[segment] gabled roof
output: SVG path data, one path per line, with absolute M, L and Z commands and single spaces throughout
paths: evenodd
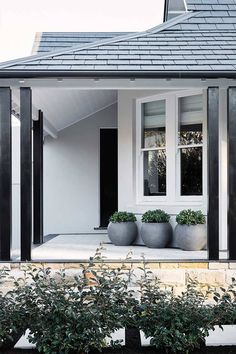
M 174 18 L 154 28 L 144 32 L 121 36 L 84 45 L 74 46 L 68 49 L 52 53 L 25 58 L 0 65 L 0 71 L 12 72 L 17 71 L 28 72 L 32 71 L 37 72 L 71 72 L 86 73 L 113 72 L 117 73 L 126 72 L 130 73 L 179 72 L 234 72 L 236 68 L 236 0 L 187 0 L 188 12 Z
M 131 32 L 43 32 L 39 32 L 35 34 L 35 39 L 32 51 L 32 55 L 38 54 L 42 54 L 53 51 L 59 50 L 63 50 L 70 47 L 78 45 L 82 45 L 106 39 L 112 38 L 123 35 L 129 34 Z

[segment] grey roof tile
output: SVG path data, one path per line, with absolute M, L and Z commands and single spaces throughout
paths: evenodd
M 41 51 L 54 50 L 59 46 L 64 49 L 57 52 L 51 52 L 27 59 L 3 65 L 1 70 L 46 70 L 113 71 L 202 71 L 218 70 L 222 71 L 235 70 L 236 64 L 236 0 L 187 0 L 188 9 L 196 12 L 182 15 L 164 24 L 149 31 L 113 38 L 117 34 L 87 33 L 83 35 L 75 33 L 43 33 L 39 47 Z
M 32 54 L 49 52 L 57 50 L 63 48 L 68 48 L 77 45 L 82 45 L 87 43 L 91 43 L 96 41 L 101 40 L 112 38 L 126 34 L 129 32 L 44 32 L 42 33 L 37 33 L 35 39 L 34 46 L 32 52 Z

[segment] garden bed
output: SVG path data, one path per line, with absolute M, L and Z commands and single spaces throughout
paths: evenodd
M 154 348 L 150 347 L 144 347 L 140 349 L 130 349 L 123 347 L 125 348 L 117 349 L 107 349 L 103 350 L 102 354 L 166 354 L 166 353 L 158 351 Z M 236 352 L 236 346 L 231 346 L 227 347 L 209 347 L 201 348 L 200 350 L 192 352 L 194 354 L 218 354 L 216 353 L 223 354 L 235 354 Z M 0 352 L 0 353 L 5 354 L 36 354 L 40 353 L 36 350 L 35 350 L 13 349 L 15 350 L 1 351 Z M 97 351 L 95 352 L 91 352 L 91 354 L 97 354 L 101 353 Z

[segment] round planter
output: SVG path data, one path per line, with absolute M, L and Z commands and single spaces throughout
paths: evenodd
M 132 244 L 135 240 L 137 236 L 137 227 L 136 223 L 132 222 L 111 223 L 111 221 L 108 226 L 108 236 L 112 243 L 117 246 L 128 246 Z
M 141 236 L 144 243 L 147 247 L 152 248 L 163 248 L 167 246 L 170 242 L 172 238 L 172 228 L 170 224 L 168 223 L 143 223 L 141 227 Z
M 207 228 L 206 224 L 192 225 L 182 225 L 178 224 L 175 228 L 174 235 L 174 242 L 175 246 L 184 250 L 189 251 L 198 251 L 204 249 L 205 246 L 206 248 L 207 238 Z

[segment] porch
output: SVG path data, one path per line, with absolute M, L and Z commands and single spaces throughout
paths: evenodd
M 3 145 L 8 148 L 8 162 L 12 160 L 13 177 L 18 175 L 18 194 L 13 190 L 13 205 L 10 198 L 4 208 L 6 224 L 1 224 L 3 234 L 9 236 L 1 239 L 1 260 L 39 261 L 44 260 L 76 261 L 88 260 L 102 242 L 105 248 L 104 254 L 110 261 L 124 259 L 131 250 L 135 261 L 139 261 L 143 255 L 150 261 L 167 260 L 202 260 L 235 259 L 235 252 L 233 231 L 234 225 L 234 216 L 233 192 L 235 171 L 233 158 L 234 138 L 233 132 L 236 104 L 234 99 L 235 89 L 231 88 L 233 81 L 225 80 L 221 89 L 222 81 L 215 79 L 202 80 L 198 79 L 187 80 L 181 79 L 142 79 L 133 81 L 129 79 L 109 79 L 103 80 L 85 79 L 79 82 L 72 79 L 28 79 L 20 84 L 18 79 L 1 79 L 2 118 L 6 124 L 2 125 Z M 207 217 L 208 225 L 208 251 L 188 252 L 171 248 L 159 249 L 150 249 L 139 244 L 119 248 L 109 243 L 106 233 L 96 233 L 93 228 L 101 225 L 99 185 L 100 178 L 98 145 L 100 128 L 118 128 L 118 202 L 117 209 L 138 213 L 140 222 L 141 215 L 148 209 L 163 208 L 171 215 L 171 222 L 174 228 L 176 215 L 180 210 L 188 208 L 201 209 Z M 142 164 L 138 167 L 137 137 L 141 136 L 138 114 L 139 108 L 134 102 L 141 104 L 164 101 L 168 97 L 166 103 L 167 140 L 172 143 L 167 148 L 167 158 L 166 191 L 160 190 L 160 196 L 154 192 L 144 190 L 146 183 L 138 174 L 146 168 Z M 176 163 L 175 158 L 175 136 L 178 132 L 177 115 L 175 107 L 175 98 L 192 97 L 200 92 L 203 96 L 203 109 L 202 113 L 197 109 L 197 119 L 204 119 L 200 123 L 205 143 L 196 146 L 188 145 L 192 149 L 203 148 L 201 174 L 198 179 L 203 181 L 196 195 L 181 195 L 179 180 L 173 167 Z M 16 147 L 10 148 L 11 140 L 3 128 L 10 130 L 9 119 L 14 106 L 14 113 L 20 120 L 18 131 L 18 142 L 21 146 L 21 155 Z M 11 196 L 11 187 L 9 183 L 12 167 L 3 163 L 1 182 L 8 183 L 9 199 Z M 97 101 L 100 105 L 99 111 L 85 114 L 84 107 L 91 108 Z M 229 154 L 226 149 L 227 131 L 227 110 L 228 112 L 228 123 L 232 128 L 229 132 Z M 227 211 L 227 189 L 229 189 L 230 217 Z M 57 234 L 51 239 L 45 241 L 44 235 Z M 17 149 L 18 163 L 14 164 L 14 153 Z M 82 109 L 84 115 L 79 119 L 71 120 L 79 115 Z M 78 150 L 75 144 L 78 140 L 83 142 Z M 11 248 L 11 224 L 13 228 L 13 244 Z M 153 151 L 153 148 L 144 148 L 142 152 Z M 71 105 L 80 98 L 80 105 Z M 161 110 L 161 124 L 163 124 L 163 114 Z M 33 138 L 31 141 L 32 125 L 33 123 Z M 159 178 L 154 188 L 158 188 Z M 94 153 L 97 159 L 91 160 Z M 10 218 L 13 210 L 13 222 Z M 70 115 L 65 114 L 69 109 Z

